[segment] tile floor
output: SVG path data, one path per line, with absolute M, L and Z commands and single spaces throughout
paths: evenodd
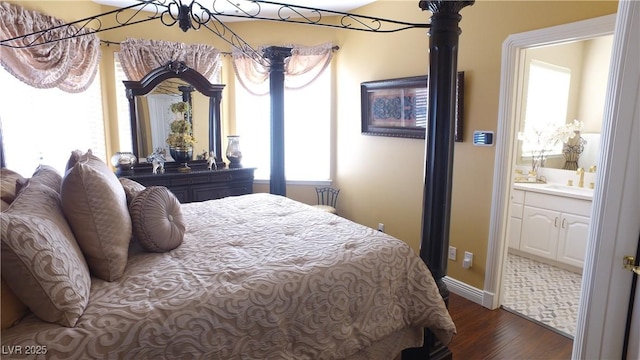
M 513 254 L 508 254 L 504 287 L 504 294 L 502 306 L 506 309 L 523 315 L 550 327 L 564 335 L 573 338 L 575 333 L 582 275 Z

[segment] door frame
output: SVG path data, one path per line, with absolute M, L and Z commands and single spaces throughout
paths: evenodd
M 511 189 L 511 175 L 514 170 L 514 157 L 516 144 L 516 127 L 512 120 L 520 113 L 518 97 L 515 89 L 521 80 L 519 75 L 523 66 L 524 53 L 525 49 L 546 45 L 558 44 L 573 40 L 578 41 L 606 35 L 612 35 L 614 31 L 616 15 L 612 14 L 605 16 L 528 32 L 510 35 L 502 46 L 502 63 L 499 108 L 493 183 L 492 207 L 484 287 L 483 305 L 493 310 L 500 306 L 502 280 L 507 251 L 506 234 L 509 214 L 508 213 Z M 594 193 L 600 190 L 600 186 Z
M 625 323 L 629 302 L 633 274 L 622 266 L 623 256 L 635 254 L 640 228 L 640 152 L 640 65 L 640 1 L 625 0 L 619 2 L 614 39 L 612 58 L 603 123 L 611 125 L 604 127 L 602 149 L 606 149 L 600 159 L 600 170 L 596 182 L 603 185 L 595 195 L 586 261 L 590 266 L 585 269 L 573 355 L 573 359 L 592 358 L 608 359 L 621 357 L 624 339 Z
M 633 254 L 640 228 L 640 162 L 636 155 L 640 152 L 640 113 L 637 102 L 640 90 L 640 1 L 620 1 L 615 20 L 614 40 L 603 122 L 602 145 L 603 152 L 598 163 L 592 213 L 576 332 L 573 349 L 573 358 L 619 358 L 621 354 L 624 324 L 630 289 L 630 273 L 625 273 L 621 265 L 622 257 L 625 253 Z M 499 304 L 504 258 L 506 253 L 505 238 L 508 203 L 511 184 L 507 175 L 512 173 L 511 149 L 514 145 L 514 126 L 510 122 L 515 110 L 513 85 L 517 80 L 515 72 L 522 47 L 527 45 L 522 37 L 509 37 L 503 45 L 503 65 L 501 81 L 499 118 L 489 243 L 483 305 L 495 309 Z M 539 44 L 551 44 L 550 33 L 531 32 L 526 39 L 531 41 L 539 38 Z M 576 39 L 580 38 L 580 25 L 585 22 L 578 22 L 576 29 Z M 563 39 L 567 38 L 565 31 Z

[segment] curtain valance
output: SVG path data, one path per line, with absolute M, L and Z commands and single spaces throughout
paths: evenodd
M 299 89 L 309 84 L 318 77 L 331 62 L 333 53 L 334 47 L 331 43 L 326 43 L 321 45 L 310 47 L 298 45 L 284 45 L 290 47 L 292 55 L 285 59 L 285 88 L 292 89 Z M 232 54 L 234 71 L 241 85 L 254 95 L 263 95 L 269 93 L 269 69 L 259 64 L 255 61 L 238 50 L 234 50 Z M 268 46 L 262 46 L 258 48 L 258 52 L 262 53 Z
M 96 75 L 101 54 L 98 37 L 86 29 L 79 29 L 74 26 L 64 26 L 65 22 L 61 20 L 35 11 L 27 10 L 18 5 L 0 2 L 0 38 L 8 39 L 53 28 L 44 35 L 38 34 L 16 40 L 12 45 L 23 46 L 32 43 L 37 44 L 45 39 L 54 39 L 67 37 L 76 34 L 86 35 L 25 48 L 15 48 L 3 47 L 0 53 L 0 62 L 5 69 L 17 78 L 31 86 L 38 88 L 50 88 L 57 87 L 66 92 L 82 92 L 89 87 Z
M 123 70 L 129 80 L 139 81 L 148 73 L 152 70 L 165 65 L 171 61 L 184 61 L 187 65 L 200 73 L 212 83 L 219 72 L 221 64 L 220 57 L 220 52 L 212 46 L 201 44 L 188 44 L 158 40 L 137 39 L 129 38 L 120 44 L 120 51 L 118 54 Z

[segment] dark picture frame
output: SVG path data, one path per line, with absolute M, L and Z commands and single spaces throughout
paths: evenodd
M 428 75 L 373 81 L 361 83 L 361 114 L 362 134 L 369 135 L 425 139 L 428 116 Z M 457 74 L 456 90 L 455 141 L 459 142 L 463 141 L 463 114 L 464 92 L 464 72 L 462 71 Z

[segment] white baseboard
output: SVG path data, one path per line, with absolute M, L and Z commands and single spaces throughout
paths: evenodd
M 466 299 L 490 309 L 492 308 L 494 294 L 486 292 L 477 288 L 471 286 L 465 283 L 455 279 L 445 276 L 443 281 L 447 286 L 448 290 L 453 293 Z

